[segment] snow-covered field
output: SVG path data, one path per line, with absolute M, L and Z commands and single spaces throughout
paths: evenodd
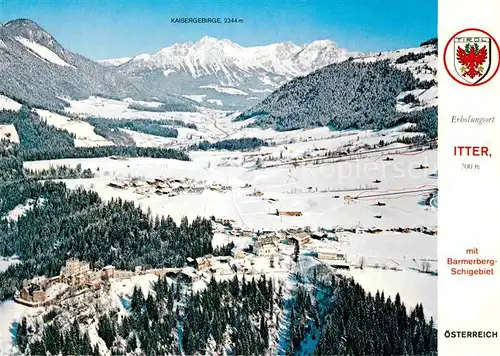
M 245 92 L 236 88 L 228 87 L 224 87 L 216 85 L 206 85 L 204 86 L 200 86 L 200 88 L 214 89 L 215 90 L 222 93 L 236 95 L 243 95 L 245 96 L 249 94 Z
M 187 98 L 195 101 L 200 103 L 203 102 L 203 101 L 206 96 L 207 95 L 196 95 L 192 94 L 194 95 L 182 95 Z
M 378 234 L 350 234 L 348 245 L 345 249 L 348 260 L 352 265 L 359 267 L 363 264 L 363 268 L 351 268 L 350 275 L 369 292 L 374 293 L 378 290 L 384 291 L 386 297 L 390 296 L 393 301 L 397 292 L 400 294 L 402 300 L 408 308 L 413 308 L 418 303 L 423 303 L 427 317 L 432 317 L 437 323 L 437 275 L 422 272 L 426 269 L 430 272 L 437 272 L 437 236 L 420 233 L 406 233 L 385 232 Z
M 0 110 L 7 110 L 18 111 L 21 109 L 22 105 L 19 103 L 3 95 L 0 95 Z
M 30 50 L 32 54 L 41 58 L 51 63 L 55 64 L 59 66 L 75 68 L 75 67 L 69 64 L 62 59 L 55 53 L 46 47 L 28 39 L 21 37 L 16 37 L 16 40 L 22 44 Z
M 16 264 L 20 262 L 19 258 L 17 256 L 14 256 L 10 257 L 0 257 L 0 272 L 2 272 L 8 269 L 9 266 Z
M 131 98 L 126 98 L 122 100 L 127 103 L 136 105 L 141 106 L 148 108 L 157 108 L 164 104 L 160 103 L 162 102 L 150 101 L 145 101 L 135 100 Z
M 141 147 L 165 147 L 170 146 L 178 142 L 178 140 L 174 138 L 169 138 L 157 136 L 152 135 L 139 132 L 132 130 L 120 128 L 119 130 L 124 132 L 128 134 L 135 142 L 136 146 Z
M 74 141 L 75 147 L 83 147 L 106 146 L 115 145 L 110 141 L 101 136 L 97 135 L 94 131 L 94 127 L 86 122 L 74 119 L 45 110 L 38 109 L 34 109 L 39 116 L 49 125 L 61 129 L 65 130 L 75 135 L 77 137 Z
M 17 346 L 16 348 L 14 342 L 15 329 L 19 321 L 26 315 L 35 313 L 41 309 L 27 307 L 14 302 L 14 301 L 10 299 L 0 303 L 0 350 L 2 355 L 18 354 Z
M 186 123 L 191 123 L 196 125 L 198 129 L 199 135 L 211 137 L 214 139 L 218 139 L 228 136 L 224 129 L 232 126 L 239 127 L 243 123 L 237 123 L 233 124 L 230 117 L 226 117 L 227 112 L 204 108 L 198 108 L 198 112 L 163 112 L 141 111 L 128 108 L 132 102 L 137 103 L 143 106 L 156 106 L 155 102 L 149 103 L 126 100 L 113 100 L 92 96 L 87 99 L 78 101 L 66 99 L 71 106 L 65 110 L 69 113 L 84 117 L 93 116 L 112 119 L 121 119 L 125 120 L 138 119 L 161 120 L 169 119 L 180 120 Z M 218 128 L 213 124 L 217 121 Z
M 432 189 L 438 182 L 429 174 L 437 169 L 437 151 L 426 151 L 412 155 L 394 155 L 394 161 L 384 161 L 380 155 L 333 164 L 311 165 L 295 167 L 286 166 L 255 170 L 251 162 L 226 167 L 216 166 L 222 160 L 243 161 L 247 155 L 240 152 L 191 152 L 192 162 L 186 162 L 164 159 L 139 158 L 119 161 L 106 158 L 27 162 L 24 166 L 34 169 L 47 168 L 51 165 L 63 164 L 75 165 L 80 163 L 83 169 L 100 170 L 94 179 L 66 181 L 69 186 L 83 185 L 88 188 L 92 187 L 105 198 L 120 196 L 140 202 L 145 208 L 150 207 L 153 212 L 166 215 L 170 214 L 178 220 L 184 215 L 193 218 L 198 215 L 209 216 L 225 216 L 236 220 L 245 228 L 282 228 L 294 226 L 329 227 L 338 225 L 388 228 L 393 227 L 436 226 L 436 211 L 422 203 L 429 193 L 414 190 Z M 232 185 L 233 190 L 224 194 L 207 190 L 200 195 L 169 197 L 155 195 L 150 197 L 137 194 L 130 190 L 125 191 L 107 187 L 109 181 L 135 177 L 145 179 L 159 176 L 196 179 Z M 321 141 L 300 142 L 287 146 L 288 151 L 302 152 L 321 142 L 333 148 L 350 137 Z M 345 195 L 355 196 L 361 192 L 355 190 L 368 187 L 378 189 L 363 193 L 366 197 L 347 204 L 343 199 Z M 270 214 L 278 210 L 300 210 L 304 215 L 297 217 L 278 217 Z M 406 190 L 410 193 L 370 198 L 368 193 L 392 193 Z M 284 146 L 265 147 L 262 152 L 270 152 L 279 155 Z M 366 135 L 366 142 L 378 142 L 381 137 Z M 257 189 L 264 193 L 263 197 L 247 196 Z M 428 165 L 430 169 L 416 169 L 420 164 Z M 384 201 L 386 206 L 377 206 L 377 201 Z M 335 188 L 349 191 L 336 193 Z M 241 188 L 246 184 L 250 184 L 252 188 Z M 379 214 L 383 218 L 374 218 Z M 269 198 L 276 199 L 270 203 Z
M 0 125 L 0 140 L 6 140 L 12 143 L 19 143 L 19 137 L 16 129 L 14 125 L 12 124 L 8 124 L 4 125 Z

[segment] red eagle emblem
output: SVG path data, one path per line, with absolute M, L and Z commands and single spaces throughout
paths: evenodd
M 487 59 L 488 52 L 486 46 L 479 48 L 478 44 L 471 45 L 471 43 L 467 43 L 465 46 L 465 49 L 458 47 L 456 53 L 458 61 L 461 65 L 460 71 L 462 72 L 462 76 L 467 77 L 473 79 L 477 76 L 481 76 L 484 71 L 483 65 Z

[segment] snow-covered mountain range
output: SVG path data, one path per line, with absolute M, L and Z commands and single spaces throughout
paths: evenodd
M 79 54 L 69 51 L 57 42 L 55 38 L 36 23 L 28 19 L 17 19 L 0 26 L 0 93 L 17 101 L 39 107 L 62 110 L 67 104 L 64 99 L 85 99 L 92 95 L 97 95 L 115 98 L 129 98 L 150 100 L 154 98 L 163 102 L 187 107 L 195 103 L 189 99 L 170 95 L 167 92 L 158 90 L 148 82 L 143 80 L 132 80 L 110 68 L 101 65 Z
M 319 40 L 300 46 L 290 42 L 275 43 L 263 46 L 243 47 L 227 39 L 218 39 L 205 36 L 195 43 L 191 42 L 175 44 L 152 54 L 142 54 L 130 59 L 126 58 L 98 61 L 103 65 L 116 67 L 117 71 L 132 78 L 145 78 L 155 82 L 157 86 L 176 94 L 180 94 L 197 101 L 224 107 L 247 107 L 261 100 L 271 92 L 294 77 L 303 76 L 327 65 L 345 60 L 359 54 L 348 52 L 329 40 Z
M 347 51 L 329 40 L 316 41 L 303 45 L 285 42 L 253 47 L 244 47 L 229 40 L 204 37 L 194 43 L 190 42 L 175 44 L 152 54 L 144 54 L 133 57 L 95 62 L 79 54 L 68 51 L 50 34 L 34 22 L 26 19 L 18 19 L 0 26 L 0 94 L 20 102 L 40 107 L 60 110 L 69 105 L 66 99 L 85 99 L 92 95 L 116 99 L 131 98 L 135 100 L 158 101 L 169 106 L 165 109 L 192 111 L 198 106 L 209 106 L 219 109 L 244 111 L 259 104 L 267 97 L 295 78 L 305 77 L 330 65 L 351 59 L 355 62 L 366 62 L 388 60 L 398 69 L 411 71 L 416 78 L 427 82 L 411 92 L 400 94 L 406 96 L 410 94 L 419 97 L 411 102 L 411 96 L 398 104 L 398 109 L 406 111 L 433 105 L 437 96 L 435 59 L 437 51 L 423 47 L 378 53 L 364 54 Z

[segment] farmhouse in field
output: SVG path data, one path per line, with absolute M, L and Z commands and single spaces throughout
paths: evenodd
M 235 220 L 224 217 L 213 217 L 213 221 L 216 223 L 218 223 L 225 226 L 229 226 L 233 225 L 236 221 Z
M 276 215 L 281 216 L 302 216 L 302 212 L 298 211 L 284 211 L 276 210 Z

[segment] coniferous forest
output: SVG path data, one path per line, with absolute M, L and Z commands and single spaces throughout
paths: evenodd
M 65 130 L 61 130 L 49 125 L 38 115 L 27 107 L 23 106 L 19 112 L 9 111 L 4 111 L 0 110 L 0 124 L 13 124 L 18 132 L 21 149 L 28 151 L 41 151 L 53 148 L 68 149 L 74 147 L 74 137 Z
M 8 152 L 4 153 L 6 149 L 2 149 L 2 155 L 15 155 L 26 161 L 72 158 L 86 158 L 116 156 L 139 157 L 168 158 L 182 160 L 189 160 L 189 156 L 185 153 L 177 150 L 152 147 L 114 146 L 88 147 L 74 147 L 74 137 L 66 131 L 55 128 L 49 125 L 34 112 L 23 106 L 19 112 L 0 110 L 0 124 L 13 124 L 19 135 L 19 145 Z
M 411 310 L 407 309 L 397 293 L 393 302 L 390 297 L 386 298 L 383 293 L 367 294 L 359 284 L 355 283 L 353 279 L 334 278 L 332 284 L 334 291 L 335 300 L 325 318 L 321 336 L 316 351 L 316 355 L 437 355 L 437 332 L 432 319 L 426 321 L 422 305 L 417 305 Z
M 211 142 L 205 140 L 197 144 L 189 146 L 190 150 L 213 150 L 246 151 L 255 149 L 259 148 L 263 146 L 268 146 L 267 142 L 261 139 L 253 137 L 243 137 L 245 138 L 233 139 L 221 140 L 214 143 L 209 143 Z
M 113 132 L 120 128 L 162 137 L 178 137 L 178 130 L 174 127 L 187 127 L 196 130 L 196 126 L 193 124 L 187 124 L 179 120 L 159 120 L 137 119 L 130 120 L 106 119 L 94 117 L 91 117 L 86 120 L 95 128 L 94 131 L 102 133 L 104 137 L 112 136 Z
M 401 71 L 393 67 L 386 61 L 379 61 L 372 63 L 358 63 L 350 61 L 345 61 L 340 63 L 327 66 L 307 76 L 294 79 L 287 83 L 271 94 L 259 104 L 240 115 L 236 120 L 243 120 L 256 117 L 255 125 L 263 127 L 273 127 L 279 130 L 290 130 L 323 126 L 330 126 L 339 130 L 352 128 L 361 129 L 367 128 L 380 129 L 390 126 L 397 120 L 396 99 L 399 93 L 416 88 L 417 81 L 409 71 Z
M 236 355 L 261 355 L 273 353 L 292 355 L 384 355 L 437 355 L 437 333 L 432 320 L 426 321 L 421 304 L 408 311 L 397 294 L 394 301 L 377 292 L 375 296 L 368 294 L 351 279 L 333 275 L 330 282 L 316 281 L 312 290 L 299 285 L 293 293 L 293 302 L 282 294 L 283 284 L 264 277 L 248 280 L 235 278 L 219 282 L 212 278 L 204 291 L 194 292 L 185 284 L 160 278 L 146 297 L 140 287 L 135 287 L 128 303 L 128 312 L 124 316 L 113 309 L 101 310 L 96 316 L 97 332 L 113 355 L 160 355 L 218 353 L 226 352 Z M 43 327 L 23 320 L 18 326 L 16 336 L 21 349 L 28 355 L 43 354 L 82 354 L 97 355 L 101 354 L 95 344 L 91 343 L 88 334 L 75 324 L 51 309 L 43 315 Z M 319 301 L 317 291 L 321 291 L 323 301 Z
M 17 206 L 23 205 L 29 200 L 35 201 L 34 205 L 16 221 L 4 218 L 0 219 L 0 256 L 18 255 L 23 263 L 10 266 L 4 273 L 0 273 L 0 299 L 11 297 L 24 279 L 31 278 L 37 275 L 57 275 L 66 258 L 75 257 L 90 262 L 95 269 L 112 263 L 120 268 L 130 269 L 137 265 L 154 267 L 182 265 L 188 256 L 199 256 L 212 252 L 211 240 L 213 235 L 210 220 L 198 218 L 190 222 L 185 218 L 178 226 L 170 216 L 164 217 L 154 216 L 149 212 L 145 212 L 134 203 L 118 199 L 107 202 L 101 199 L 97 193 L 81 189 L 69 190 L 64 184 L 50 181 L 42 183 L 36 181 L 49 177 L 90 176 L 93 172 L 61 168 L 38 172 L 23 170 L 23 149 L 3 142 L 0 152 L 0 199 L 0 216 L 4 216 Z M 82 149 L 82 152 L 92 153 L 91 149 Z M 184 154 L 174 150 L 168 150 L 175 153 Z
M 89 169 L 84 169 L 83 171 L 81 164 L 76 164 L 78 165 L 74 168 L 70 166 L 63 165 L 51 166 L 47 169 L 41 169 L 37 170 L 29 169 L 25 169 L 25 174 L 28 179 L 39 180 L 69 179 L 72 179 L 85 178 L 83 179 L 92 178 L 96 175 Z
M 160 217 L 144 212 L 136 204 L 119 199 L 105 202 L 96 193 L 80 189 L 72 191 L 67 189 L 64 184 L 49 182 L 42 184 L 30 182 L 6 184 L 1 189 L 2 209 L 3 214 L 30 197 L 38 203 L 15 223 L 2 219 L 0 223 L 0 256 L 10 256 L 17 254 L 25 263 L 11 266 L 6 272 L 0 275 L 0 298 L 4 299 L 13 295 L 23 279 L 39 275 L 57 275 L 66 258 L 73 257 L 90 262 L 93 267 L 100 268 L 110 264 L 123 269 L 132 269 L 136 266 L 152 267 L 171 266 L 182 266 L 188 256 L 201 256 L 212 252 L 211 242 L 212 238 L 211 224 L 209 220 L 198 218 L 189 223 L 185 217 L 179 226 L 169 217 Z

